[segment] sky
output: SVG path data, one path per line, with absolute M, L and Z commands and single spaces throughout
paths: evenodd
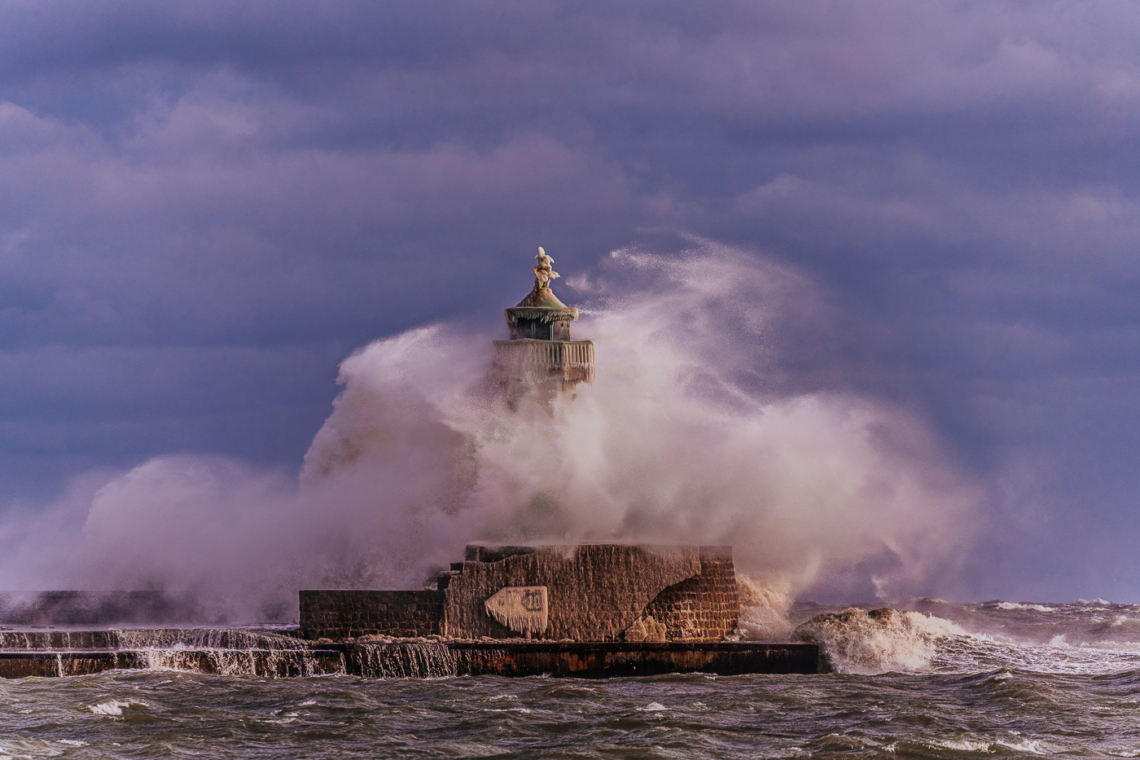
M 810 282 L 815 302 L 787 305 L 770 347 L 781 370 L 766 378 L 775 394 L 850 394 L 895 405 L 922 420 L 983 493 L 968 557 L 948 587 L 961 599 L 1069 600 L 1083 597 L 1140 603 L 1140 466 L 1140 255 L 1140 14 L 1127 2 L 614 2 L 221 2 L 169 3 L 0 0 L 0 535 L 5 514 L 39 509 L 81 483 L 169 454 L 210 454 L 293 473 L 332 409 L 339 362 L 367 342 L 440 320 L 489 332 L 530 287 L 529 267 L 538 244 L 556 259 L 563 301 L 588 297 L 586 284 L 619 249 L 683 258 L 697 241 L 773 264 Z

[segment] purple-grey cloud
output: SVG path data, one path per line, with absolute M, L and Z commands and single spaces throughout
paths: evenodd
M 0 2 L 0 473 L 11 495 L 64 489 L 66 475 L 172 452 L 204 450 L 294 467 L 328 408 L 337 359 L 369 339 L 444 317 L 494 330 L 501 307 L 519 299 L 531 248 L 545 244 L 566 274 L 593 274 L 608 251 L 636 241 L 666 254 L 684 247 L 671 233 L 693 233 L 761 251 L 811 279 L 828 306 L 800 324 L 791 308 L 776 341 L 780 361 L 756 374 L 778 392 L 838 391 L 891 400 L 930 420 L 952 449 L 992 486 L 989 527 L 966 585 L 973 595 L 1135 596 L 1124 571 L 1140 529 L 1130 515 L 1140 479 L 1133 471 L 1140 419 L 1136 404 L 1140 206 L 1140 58 L 1134 9 L 1127 3 L 722 3 L 711 6 L 615 3 L 476 3 L 454 8 L 417 3 L 198 3 L 187 5 L 26 3 Z

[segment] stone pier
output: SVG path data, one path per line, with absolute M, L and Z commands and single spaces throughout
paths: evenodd
M 284 648 L 144 648 L 0 649 L 0 678 L 59 677 L 88 675 L 113 670 L 161 670 L 218 675 L 278 678 L 339 675 L 372 678 L 413 678 L 459 676 L 543 676 L 583 678 L 636 677 L 698 672 L 728 676 L 748 674 L 816 674 L 819 648 L 815 645 L 741 642 L 641 643 L 509 642 L 454 642 L 411 640 L 380 642 L 349 641 L 324 644 L 295 639 Z M 181 638 L 178 631 L 153 631 L 159 641 Z M 81 640 L 97 640 L 99 632 L 74 632 Z
M 437 634 L 458 639 L 511 639 L 526 635 L 536 639 L 590 642 L 707 642 L 722 640 L 736 629 L 739 607 L 731 548 L 676 545 L 586 544 L 539 546 L 468 546 L 465 560 L 438 578 L 436 590 L 412 591 L 309 590 L 300 592 L 300 625 L 305 637 L 334 639 L 372 635 L 401 636 Z M 502 593 L 519 591 L 514 611 L 507 611 Z

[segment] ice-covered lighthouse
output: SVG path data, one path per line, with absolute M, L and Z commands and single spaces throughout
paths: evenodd
M 552 269 L 553 260 L 540 246 L 536 258 L 538 263 L 532 267 L 535 277 L 533 289 L 516 307 L 504 309 L 511 339 L 493 342 L 493 374 L 495 382 L 505 393 L 509 404 L 514 406 L 529 393 L 534 393 L 539 400 L 548 401 L 560 394 L 573 395 L 578 382 L 591 383 L 594 378 L 594 346 L 590 340 L 571 341 L 570 324 L 578 318 L 578 310 L 562 303 L 551 290 L 551 282 L 560 275 Z

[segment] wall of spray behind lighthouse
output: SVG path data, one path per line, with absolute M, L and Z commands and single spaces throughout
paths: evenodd
M 550 414 L 534 408 L 508 413 L 487 382 L 491 336 L 449 324 L 431 325 L 373 342 L 342 362 L 335 408 L 312 442 L 300 473 L 261 469 L 222 457 L 175 455 L 153 458 L 124 473 L 92 473 L 74 481 L 55 504 L 8 514 L 1 535 L 0 586 L 8 588 L 159 588 L 188 602 L 205 620 L 231 622 L 295 618 L 297 588 L 420 588 L 433 570 L 459 558 L 465 542 L 674 542 L 734 545 L 738 572 L 748 578 L 743 601 L 757 608 L 743 620 L 763 636 L 794 594 L 865 598 L 943 591 L 969 543 L 983 491 L 918 415 L 880 399 L 811 387 L 796 378 L 787 346 L 807 336 L 827 333 L 827 301 L 803 275 L 750 253 L 694 239 L 689 251 L 666 256 L 638 249 L 616 250 L 598 270 L 558 282 L 583 313 L 574 335 L 596 342 L 597 380 Z

